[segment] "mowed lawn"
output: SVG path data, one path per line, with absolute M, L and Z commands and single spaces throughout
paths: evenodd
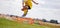
M 46 28 L 46 27 L 38 25 L 39 24 L 31 24 L 33 25 L 30 24 L 18 23 L 17 22 L 8 20 L 4 18 L 0 18 L 0 28 Z

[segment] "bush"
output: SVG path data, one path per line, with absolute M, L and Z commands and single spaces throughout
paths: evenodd
M 50 20 L 50 23 L 53 23 L 58 24 L 58 21 L 56 20 Z
M 47 20 L 46 19 L 42 19 L 43 22 L 47 22 Z

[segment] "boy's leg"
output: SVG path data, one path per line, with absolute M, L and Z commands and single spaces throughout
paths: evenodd
M 28 9 L 31 9 L 30 6 L 24 6 L 22 10 L 22 11 L 25 13 L 21 16 L 24 17 L 27 15 L 28 11 Z
M 25 13 L 21 16 L 24 17 L 27 15 L 28 9 L 25 5 L 22 10 L 22 11 Z
M 28 11 L 29 10 L 24 10 L 24 14 L 21 16 L 24 17 L 27 15 Z

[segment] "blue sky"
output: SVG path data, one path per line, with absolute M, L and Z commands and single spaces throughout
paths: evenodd
M 52 20 L 50 19 L 58 20 L 60 23 L 60 0 L 33 0 L 38 3 L 40 4 L 37 5 L 33 3 L 33 6 L 31 10 L 30 9 L 26 17 L 39 18 L 40 19 L 45 18 L 47 20 Z M 5 14 L 7 14 L 20 16 L 24 13 L 21 11 L 22 5 L 22 0 L 0 0 L 0 13 Z

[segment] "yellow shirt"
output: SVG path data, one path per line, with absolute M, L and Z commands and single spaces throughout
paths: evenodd
M 32 8 L 32 0 L 24 0 L 25 5 L 31 6 L 29 7 Z

